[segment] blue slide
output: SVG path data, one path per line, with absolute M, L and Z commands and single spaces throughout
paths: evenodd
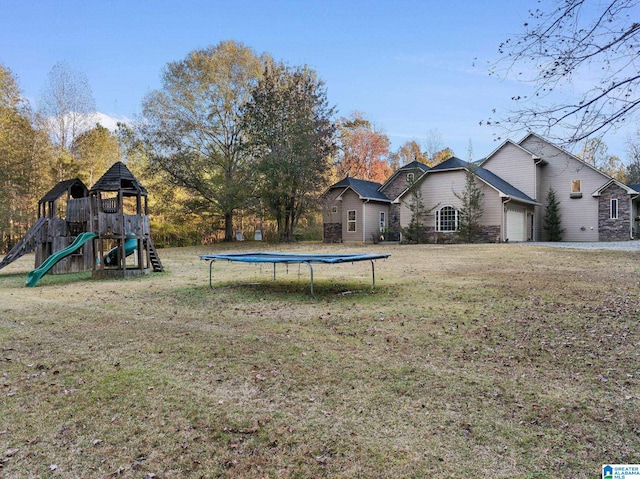
M 137 238 L 133 237 L 135 233 L 127 233 L 128 238 L 125 241 L 125 256 L 128 256 L 134 252 L 137 248 L 138 242 Z M 119 258 L 119 247 L 114 247 L 116 248 L 111 249 L 104 258 L 105 265 L 117 265 Z
M 87 242 L 98 236 L 96 233 L 86 232 L 79 235 L 70 246 L 54 253 L 50 256 L 36 269 L 29 272 L 27 277 L 26 284 L 27 287 L 34 287 L 43 276 L 56 264 L 62 259 L 72 254 L 81 248 Z

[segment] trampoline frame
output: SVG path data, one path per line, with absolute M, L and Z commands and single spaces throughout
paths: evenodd
M 311 297 L 314 297 L 313 272 L 312 264 L 328 264 L 351 263 L 361 261 L 370 261 L 372 269 L 372 290 L 375 289 L 375 268 L 374 263 L 376 259 L 385 259 L 392 255 L 388 254 L 303 254 L 260 252 L 214 254 L 200 255 L 200 260 L 209 261 L 209 285 L 213 290 L 212 277 L 212 268 L 215 261 L 220 260 L 231 262 L 260 263 L 273 263 L 273 281 L 276 281 L 276 264 L 305 264 L 309 267 L 310 275 L 310 289 Z

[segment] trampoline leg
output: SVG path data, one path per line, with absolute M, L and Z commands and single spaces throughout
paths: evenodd
M 305 263 L 308 265 L 310 272 L 310 289 L 311 297 L 314 298 L 313 279 L 313 269 L 311 263 L 307 263 L 309 262 Z
M 213 289 L 212 282 L 212 269 L 214 261 L 212 259 L 210 262 L 209 281 L 209 285 L 211 289 Z
M 372 260 L 370 260 L 372 268 L 372 290 L 375 289 L 375 272 L 374 261 Z
M 277 280 L 276 279 L 276 263 L 273 263 L 273 281 Z

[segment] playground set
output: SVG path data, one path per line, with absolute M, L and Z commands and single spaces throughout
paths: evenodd
M 123 278 L 145 275 L 151 272 L 162 272 L 164 269 L 150 235 L 147 196 L 146 190 L 122 162 L 117 162 L 89 189 L 78 178 L 59 182 L 38 203 L 38 219 L 19 242 L 11 249 L 0 263 L 0 269 L 26 254 L 35 251 L 35 269 L 28 273 L 26 285 L 33 288 L 46 273 L 59 274 L 87 271 L 92 270 L 92 278 Z

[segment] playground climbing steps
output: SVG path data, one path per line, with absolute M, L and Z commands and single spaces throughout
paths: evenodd
M 154 244 L 150 237 L 144 239 L 145 245 L 143 246 L 148 247 L 149 253 L 149 259 L 152 266 L 154 272 L 163 272 L 164 270 L 163 266 Z
M 41 217 L 36 222 L 27 232 L 23 238 L 11 249 L 0 263 L 0 269 L 1 269 L 24 255 L 33 251 L 38 244 L 38 239 L 42 228 L 47 226 L 47 217 Z

